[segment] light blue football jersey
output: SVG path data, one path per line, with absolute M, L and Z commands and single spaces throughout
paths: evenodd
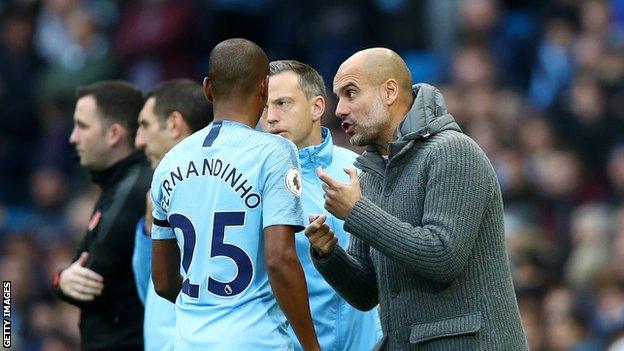
M 183 288 L 176 301 L 177 332 L 175 348 L 179 350 L 289 350 L 293 347 L 287 331 L 287 322 L 272 293 L 264 263 L 264 245 L 263 228 L 273 225 L 292 225 L 298 231 L 303 229 L 304 222 L 300 200 L 302 183 L 296 147 L 293 143 L 283 138 L 258 131 L 233 121 L 219 120 L 185 139 L 167 153 L 155 171 L 151 191 L 154 204 L 152 240 L 176 239 L 181 253 L 181 274 L 183 278 Z

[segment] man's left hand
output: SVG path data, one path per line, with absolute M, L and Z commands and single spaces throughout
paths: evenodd
M 344 171 L 349 175 L 350 181 L 346 184 L 341 183 L 330 177 L 320 166 L 317 170 L 317 175 L 323 182 L 322 188 L 325 192 L 325 208 L 336 217 L 343 220 L 348 216 L 356 202 L 362 198 L 362 194 L 359 179 L 356 170 L 353 168 L 345 168 Z

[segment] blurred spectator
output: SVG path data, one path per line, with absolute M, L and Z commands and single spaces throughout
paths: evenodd
M 39 131 L 35 106 L 33 102 L 35 99 L 34 86 L 39 76 L 40 61 L 36 58 L 31 49 L 31 42 L 33 30 L 33 15 L 28 10 L 15 10 L 2 15 L 0 27 L 0 126 L 0 171 L 0 202 L 5 202 L 13 204 L 23 204 L 28 203 L 27 179 L 32 168 L 30 153 L 32 145 L 36 144 Z
M 545 329 L 544 333 L 545 337 L 546 350 L 559 351 L 597 351 L 601 350 L 600 344 L 590 336 L 588 319 L 580 309 L 571 290 L 563 287 L 558 287 L 553 289 L 544 297 L 543 308 L 543 313 L 545 317 L 544 325 Z
M 598 351 L 602 350 L 602 345 L 590 335 L 589 331 L 588 322 L 585 316 L 578 310 L 574 310 L 557 318 L 548 319 L 546 329 L 547 349 L 553 351 Z
M 546 288 L 552 283 L 553 279 L 551 271 L 554 264 L 552 255 L 555 251 L 552 245 L 544 242 L 539 230 L 517 223 L 513 229 L 509 224 L 506 228 L 507 236 L 507 247 L 510 254 L 510 260 L 512 271 L 512 275 L 517 293 L 521 296 L 534 298 L 542 296 L 546 292 Z M 507 223 L 514 221 L 508 214 L 505 219 Z
M 474 44 L 469 44 L 461 47 L 456 51 L 453 66 L 453 82 L 462 89 L 473 89 L 481 86 L 490 87 L 496 82 L 496 74 L 490 54 L 485 46 Z
M 195 60 L 193 54 L 193 36 L 194 22 L 193 11 L 190 1 L 184 0 L 142 0 L 128 3 L 127 7 L 121 12 L 121 20 L 115 36 L 115 50 L 122 63 L 127 79 L 139 86 L 142 90 L 146 91 L 160 81 L 183 77 L 193 77 L 195 72 Z
M 596 282 L 593 284 L 596 303 L 596 307 L 593 314 L 595 334 L 607 340 L 613 335 L 619 331 L 624 329 L 624 283 L 613 280 L 611 273 L 608 269 L 604 269 L 596 279 Z
M 585 205 L 575 210 L 572 214 L 572 218 L 571 233 L 574 247 L 567 263 L 566 274 L 566 280 L 570 287 L 579 290 L 591 286 L 593 278 L 609 263 L 609 244 L 611 236 L 610 214 L 605 206 L 597 205 Z
M 607 118 L 607 103 L 605 94 L 595 78 L 587 73 L 580 73 L 571 87 L 568 94 L 562 101 L 563 108 L 558 119 L 553 118 L 555 123 L 559 125 L 562 138 L 579 152 L 583 162 L 594 176 L 604 176 L 604 164 L 605 164 L 609 149 L 614 141 L 615 135 L 612 133 L 618 129 Z
M 570 52 L 574 36 L 572 25 L 566 20 L 562 18 L 555 18 L 546 23 L 546 33 L 545 37 L 539 46 L 537 53 L 536 64 L 533 69 L 530 86 L 528 93 L 528 101 L 531 106 L 541 109 L 549 108 L 556 100 L 564 89 L 570 84 L 574 74 L 574 68 Z
M 535 50 L 535 28 L 534 17 L 537 9 L 535 5 L 528 1 L 522 6 L 517 5 L 506 8 L 501 1 L 491 0 L 462 0 L 459 7 L 460 27 L 459 38 L 462 43 L 477 43 L 485 46 L 490 54 L 494 63 L 499 70 L 506 73 L 498 78 L 504 83 L 519 88 L 525 88 L 527 84 L 529 71 L 532 62 L 530 58 Z
M 36 37 L 36 46 L 40 55 L 45 59 L 48 64 L 40 79 L 40 97 L 41 101 L 56 99 L 63 101 L 73 101 L 74 87 L 111 77 L 114 68 L 114 64 L 109 55 L 109 39 L 102 33 L 95 20 L 96 13 L 89 13 L 87 6 L 81 6 L 81 0 L 45 0 L 38 21 Z
M 68 141 L 69 135 L 69 131 L 72 126 L 71 112 L 67 110 L 70 105 L 59 100 L 48 100 L 39 104 L 39 120 L 42 128 L 37 152 L 33 157 L 38 167 L 43 167 L 66 171 L 70 168 L 70 164 L 77 159 L 77 155 L 71 147 Z
M 542 328 L 542 317 L 540 314 L 540 307 L 535 299 L 525 299 L 519 296 L 519 307 L 522 318 L 523 326 L 527 340 L 529 350 L 536 351 L 545 351 L 545 334 Z

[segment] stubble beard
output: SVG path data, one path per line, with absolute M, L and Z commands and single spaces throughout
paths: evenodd
M 390 112 L 386 109 L 381 100 L 378 97 L 376 100 L 365 113 L 361 121 L 355 126 L 360 130 L 350 138 L 350 143 L 355 146 L 364 147 L 375 143 L 379 135 L 383 133 L 390 123 Z

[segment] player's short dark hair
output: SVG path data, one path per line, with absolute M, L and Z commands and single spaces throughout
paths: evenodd
M 213 95 L 217 98 L 223 97 L 224 98 L 236 96 L 248 96 L 257 88 L 259 84 L 269 73 L 268 59 L 264 51 L 257 44 L 245 39 L 236 38 L 223 41 L 216 46 L 211 52 L 209 62 L 209 72 L 208 76 L 211 81 Z
M 189 79 L 175 79 L 160 83 L 153 88 L 146 96 L 146 100 L 152 97 L 155 99 L 154 112 L 158 117 L 161 128 L 164 128 L 168 117 L 175 111 L 180 113 L 192 132 L 200 130 L 212 121 L 212 110 L 201 85 Z
M 130 145 L 134 145 L 134 140 L 138 127 L 138 123 L 137 118 L 144 102 L 143 96 L 140 90 L 135 86 L 125 81 L 119 80 L 104 80 L 89 85 L 81 86 L 76 89 L 76 98 L 79 99 L 88 96 L 93 96 L 96 102 L 97 108 L 100 116 L 105 125 L 110 125 L 114 123 L 118 123 L 127 129 L 130 133 L 128 141 Z
M 298 82 L 300 87 L 308 99 L 318 96 L 322 96 L 325 100 L 327 97 L 327 93 L 324 81 L 321 75 L 312 67 L 304 63 L 294 60 L 280 60 L 270 62 L 270 76 L 273 76 L 283 72 L 294 72 L 298 77 Z

